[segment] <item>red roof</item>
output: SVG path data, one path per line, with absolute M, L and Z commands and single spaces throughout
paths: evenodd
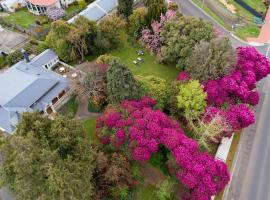
M 57 0 L 28 0 L 29 2 L 35 5 L 45 6 L 49 6 L 55 3 L 56 3 Z

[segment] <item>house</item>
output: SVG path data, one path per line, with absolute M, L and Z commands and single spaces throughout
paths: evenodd
M 22 7 L 26 5 L 25 4 L 24 0 L 5 0 L 0 2 L 1 6 L 5 11 L 10 12 L 15 12 L 17 8 L 18 9 Z
M 79 16 L 83 16 L 87 18 L 92 21 L 98 21 L 102 18 L 107 15 L 113 10 L 117 8 L 118 4 L 118 0 L 97 0 L 87 6 L 87 8 L 74 17 L 69 20 L 68 23 L 74 23 L 76 19 Z
M 66 93 L 67 92 L 69 83 L 67 79 L 56 73 L 45 68 L 45 63 L 49 63 L 56 58 L 49 50 L 46 54 L 44 52 L 35 59 L 30 62 L 21 61 L 11 67 L 0 75 L 0 130 L 11 134 L 15 131 L 16 127 L 20 120 L 22 113 L 35 111 L 50 115 L 54 110 L 54 105 L 61 100 Z M 46 60 L 44 55 L 53 55 Z
M 47 10 L 55 8 L 67 7 L 69 5 L 75 2 L 77 0 L 25 0 L 26 2 L 26 6 L 28 10 L 34 14 L 39 15 L 45 14 Z
M 59 63 L 59 58 L 57 54 L 53 51 L 50 49 L 48 49 L 46 50 L 31 60 L 30 64 L 33 66 L 38 67 L 42 67 L 51 70 L 53 70 L 55 66 Z

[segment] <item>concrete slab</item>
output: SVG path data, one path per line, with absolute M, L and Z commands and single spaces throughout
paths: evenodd
M 28 37 L 28 36 L 25 35 L 20 33 L 14 32 L 11 31 L 4 28 L 0 26 L 0 53 L 4 52 L 5 53 L 7 54 L 12 52 L 21 47 L 27 41 Z

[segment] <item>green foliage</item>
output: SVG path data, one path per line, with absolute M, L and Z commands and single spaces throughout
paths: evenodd
M 131 72 L 126 65 L 122 64 L 119 59 L 113 59 L 107 72 L 107 87 L 108 99 L 110 103 L 115 104 L 119 103 L 124 100 L 127 99 L 136 99 L 140 97 L 141 95 L 140 89 L 138 85 Z
M 59 114 L 63 115 L 67 117 L 72 118 L 75 116 L 78 109 L 78 104 L 76 100 L 76 96 L 73 96 L 70 100 L 59 109 Z
M 133 163 L 131 170 L 132 179 L 133 178 L 137 180 L 141 179 L 142 177 L 140 167 L 137 163 Z
M 158 184 L 157 189 L 155 193 L 156 195 L 156 199 L 159 200 L 172 200 L 174 199 L 173 190 L 174 184 L 172 180 L 168 178 L 164 180 Z
M 78 4 L 80 9 L 82 9 L 86 8 L 87 4 L 85 0 L 78 0 Z
M 107 64 L 111 63 L 113 59 L 118 58 L 114 56 L 113 56 L 110 54 L 103 54 L 105 55 L 101 55 L 96 59 L 96 63 L 99 64 Z
M 207 94 L 204 92 L 203 87 L 197 80 L 192 80 L 186 83 L 180 84 L 179 89 L 179 94 L 177 97 L 178 104 L 178 108 L 183 112 L 184 116 L 188 117 L 193 116 L 191 117 L 196 117 L 200 116 L 204 112 L 206 105 L 206 100 Z
M 148 9 L 147 20 L 148 24 L 149 24 L 154 20 L 159 20 L 160 17 L 163 12 L 163 14 L 165 13 L 167 9 L 166 10 L 166 5 L 164 0 L 144 0 L 144 4 L 146 5 Z
M 92 176 L 95 165 L 95 151 L 91 146 L 84 133 L 81 125 L 78 121 L 69 119 L 64 117 L 56 116 L 54 120 L 43 117 L 36 113 L 24 114 L 18 126 L 15 134 L 9 137 L 5 138 L 0 150 L 1 154 L 4 158 L 3 165 L 0 170 L 1 181 L 2 185 L 9 185 L 11 189 L 15 192 L 19 199 L 25 200 L 34 199 L 54 200 L 63 199 L 92 199 L 94 192 L 92 182 Z
M 149 161 L 151 165 L 160 170 L 163 174 L 167 175 L 169 174 L 166 164 L 167 159 L 165 154 L 164 156 L 162 153 L 163 152 L 158 152 L 154 154 L 153 153 Z
M 163 61 L 169 63 L 177 63 L 178 68 L 183 68 L 185 63 L 186 59 L 191 55 L 193 47 L 201 41 L 209 41 L 215 36 L 213 26 L 209 23 L 197 18 L 189 17 L 176 17 L 175 19 L 167 21 L 163 27 L 161 32 L 161 36 L 164 40 L 164 44 L 161 50 L 163 57 Z
M 141 32 L 144 27 L 146 27 L 147 23 L 146 19 L 147 15 L 147 9 L 144 7 L 139 7 L 133 11 L 133 14 L 129 16 L 129 24 L 128 29 L 129 35 L 130 35 L 136 39 L 139 39 L 141 36 Z
M 131 15 L 133 10 L 133 6 L 134 0 L 118 0 L 118 13 L 119 15 L 123 15 L 126 19 Z
M 228 74 L 232 71 L 234 66 L 236 62 L 236 53 L 234 49 L 231 45 L 229 38 L 218 38 L 212 40 L 209 42 L 202 41 L 198 44 L 194 48 L 191 55 L 187 60 L 186 66 L 185 70 L 195 79 L 202 81 L 206 81 L 212 79 L 217 79 L 224 76 Z
M 147 77 L 140 76 L 136 76 L 136 78 L 141 84 L 143 90 L 149 95 L 156 100 L 157 100 L 157 108 L 162 109 L 165 107 L 165 103 L 167 98 L 167 94 L 166 92 L 167 88 L 167 84 L 165 80 L 154 76 L 145 76 Z
M 45 41 L 46 45 L 52 49 L 57 53 L 60 58 L 66 62 L 74 60 L 74 58 L 72 58 L 70 53 L 72 49 L 71 50 L 71 45 L 67 42 L 67 38 L 66 37 L 69 33 L 72 27 L 65 21 L 59 20 L 52 23 L 50 32 L 48 34 Z
M 175 117 L 179 117 L 179 113 L 181 112 L 179 108 L 178 107 L 177 95 L 179 94 L 179 82 L 175 81 L 173 81 L 168 85 L 167 90 L 167 97 L 166 102 L 165 109 L 169 109 L 167 111 L 169 112 L 171 116 Z
M 125 26 L 125 21 L 122 19 L 116 16 L 108 16 L 106 17 L 100 21 L 98 28 L 97 34 L 97 38 L 95 40 L 95 44 L 97 48 L 100 52 L 106 52 L 113 49 L 117 49 L 119 46 L 121 42 L 121 33 L 123 29 Z
M 0 55 L 0 69 L 5 67 L 8 63 L 6 57 Z

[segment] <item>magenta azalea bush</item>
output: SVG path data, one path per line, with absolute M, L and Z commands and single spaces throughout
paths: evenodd
M 101 116 L 97 121 L 97 134 L 103 144 L 112 146 L 117 149 L 121 149 L 129 153 L 134 160 L 141 161 L 148 161 L 153 153 L 156 153 L 159 149 L 159 145 L 163 145 L 170 150 L 176 164 L 176 176 L 179 181 L 190 190 L 190 194 L 188 195 L 188 199 L 200 200 L 209 199 L 212 195 L 216 194 L 223 189 L 228 182 L 230 178 L 226 164 L 220 161 L 216 160 L 211 156 L 204 152 L 200 152 L 196 141 L 187 137 L 182 129 L 176 121 L 171 119 L 165 114 L 159 110 L 155 110 L 153 107 L 157 102 L 148 97 L 144 97 L 138 101 L 123 101 L 120 107 L 120 111 L 110 111 Z
M 226 103 L 232 104 L 236 104 L 240 102 L 247 104 L 253 105 L 257 105 L 259 101 L 259 93 L 255 90 L 256 86 L 256 83 L 265 77 L 270 73 L 270 65 L 266 57 L 260 54 L 255 48 L 251 47 L 239 47 L 238 50 L 238 60 L 236 68 L 231 74 L 220 79 L 216 80 L 209 80 L 205 85 L 205 91 L 207 92 L 208 96 L 207 100 L 209 105 L 220 107 Z

